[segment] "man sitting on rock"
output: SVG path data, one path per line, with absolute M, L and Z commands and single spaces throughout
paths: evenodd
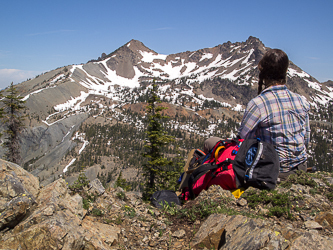
M 280 162 L 280 172 L 279 177 L 281 181 L 285 180 L 287 176 L 299 170 L 307 171 L 307 156 L 306 147 L 309 143 L 310 135 L 309 117 L 308 113 L 310 108 L 309 103 L 301 96 L 288 90 L 286 86 L 287 73 L 289 61 L 288 56 L 282 50 L 276 49 L 272 49 L 265 53 L 258 65 L 259 72 L 258 92 L 258 96 L 252 99 L 248 104 L 240 126 L 238 136 L 243 139 L 255 138 L 259 138 L 274 145 L 278 153 Z

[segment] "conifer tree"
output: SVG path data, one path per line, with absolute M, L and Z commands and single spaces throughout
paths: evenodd
M 18 96 L 18 92 L 12 82 L 8 90 L 8 94 L 2 99 L 3 104 L 4 104 L 2 120 L 5 128 L 4 132 L 6 135 L 5 140 L 3 144 L 6 149 L 5 157 L 9 161 L 16 163 L 20 163 L 21 158 L 20 154 L 19 141 L 19 136 L 21 131 L 24 126 L 23 121 L 24 117 L 20 112 L 25 108 L 24 104 L 23 97 Z
M 148 105 L 146 108 L 146 112 L 148 120 L 148 125 L 146 133 L 147 133 L 148 139 L 145 146 L 145 151 L 143 156 L 149 159 L 143 166 L 143 175 L 145 179 L 144 191 L 143 192 L 143 196 L 146 200 L 157 190 L 163 189 L 167 188 L 169 180 L 168 175 L 167 167 L 172 165 L 172 161 L 168 160 L 163 153 L 163 148 L 164 148 L 174 141 L 173 137 L 167 134 L 163 127 L 163 121 L 170 117 L 161 114 L 161 110 L 168 109 L 157 104 L 161 102 L 157 94 L 158 88 L 154 81 L 152 88 L 150 92 L 150 96 L 148 100 Z

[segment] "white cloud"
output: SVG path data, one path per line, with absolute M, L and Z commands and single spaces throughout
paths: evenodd
M 34 71 L 30 71 L 15 69 L 0 69 L 0 89 L 3 89 L 9 86 L 11 83 L 12 82 L 15 84 L 19 83 L 28 79 L 28 78 L 32 78 L 41 73 L 42 72 Z

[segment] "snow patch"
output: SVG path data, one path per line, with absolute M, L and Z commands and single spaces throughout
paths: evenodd
M 245 111 L 245 108 L 244 110 L 241 104 L 237 104 L 233 109 L 232 107 L 232 110 L 240 112 L 243 111 Z
M 321 91 L 321 85 L 320 84 L 315 82 L 311 82 L 311 81 L 307 79 L 303 79 L 308 83 L 308 86 L 319 91 Z
M 204 53 L 201 58 L 199 62 L 200 62 L 206 59 L 211 59 L 213 56 L 213 54 L 209 53 Z
M 296 71 L 295 69 L 289 68 L 288 67 L 287 75 L 288 73 L 290 77 L 298 76 L 302 78 L 305 77 L 310 78 L 310 76 L 305 72 L 304 71 L 300 72 Z
M 70 163 L 63 169 L 63 173 L 67 172 L 69 167 L 76 161 L 76 158 L 75 158 L 73 159 L 72 159 Z
M 145 62 L 153 62 L 154 59 L 157 59 L 166 60 L 167 56 L 168 55 L 156 54 L 151 53 L 153 52 L 139 51 L 140 53 L 143 57 L 141 60 Z

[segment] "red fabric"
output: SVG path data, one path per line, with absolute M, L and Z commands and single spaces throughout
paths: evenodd
M 229 190 L 236 189 L 236 179 L 235 174 L 232 168 L 231 164 L 230 163 L 231 169 L 224 171 L 220 172 L 215 175 L 217 176 L 213 178 L 213 177 L 210 172 L 200 177 L 197 181 L 193 186 L 193 191 L 196 196 L 203 190 L 205 189 L 205 190 L 212 185 L 218 185 L 220 186 L 224 189 Z M 184 196 L 185 200 L 189 200 L 189 192 L 187 189 L 184 193 Z
M 215 177 L 212 176 L 211 171 L 204 175 L 199 178 L 193 186 L 193 191 L 196 196 L 203 190 L 208 188 L 212 185 L 220 185 L 223 189 L 228 190 L 236 189 L 236 179 L 234 171 L 231 162 L 228 166 L 228 170 L 223 171 L 222 167 L 216 170 Z M 236 154 L 233 153 L 233 150 L 238 151 L 239 147 L 237 145 L 235 141 L 230 144 L 225 145 L 226 149 L 222 150 L 219 153 L 217 164 L 221 163 L 227 159 L 234 160 Z M 215 161 L 215 155 L 214 153 L 219 145 L 218 143 L 214 148 L 213 152 L 209 160 L 204 163 L 210 163 Z M 185 200 L 189 200 L 189 191 L 185 189 L 184 196 Z M 240 140 L 241 142 L 244 140 Z

